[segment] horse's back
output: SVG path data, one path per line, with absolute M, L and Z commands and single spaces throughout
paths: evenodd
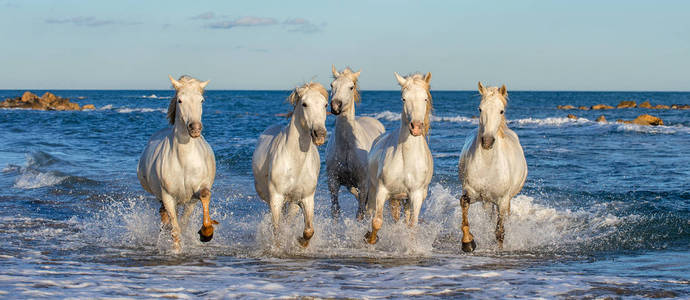
M 269 127 L 261 133 L 258 139 L 256 147 L 252 157 L 252 168 L 254 176 L 255 186 L 257 193 L 263 200 L 268 201 L 268 191 L 267 186 L 268 168 L 267 163 L 269 160 L 269 156 L 272 144 L 276 137 L 280 134 L 282 127 L 280 124 L 276 124 Z
M 161 150 L 172 131 L 172 127 L 167 127 L 156 132 L 150 137 L 144 150 L 140 158 L 138 165 L 137 175 L 142 186 L 146 191 L 160 198 L 160 189 L 156 183 L 159 181 L 158 175 L 155 171 L 155 167 L 156 161 L 160 158 Z
M 370 149 L 374 140 L 386 131 L 384 126 L 377 119 L 370 117 L 359 117 L 356 119 L 361 128 L 363 133 L 367 136 L 367 142 Z

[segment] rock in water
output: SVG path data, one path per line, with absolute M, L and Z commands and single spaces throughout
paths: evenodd
M 571 109 L 575 109 L 575 107 L 571 105 L 558 105 L 557 108 L 560 109 L 568 110 Z
M 657 105 L 651 108 L 654 109 L 670 109 L 671 107 L 667 105 L 657 104 L 659 105 Z
M 633 108 L 637 107 L 637 105 L 635 101 L 621 101 L 617 106 L 616 108 L 620 108 L 618 109 L 625 108 Z
M 584 110 L 590 110 L 590 108 L 586 106 L 581 106 L 577 109 Z
M 96 109 L 94 105 L 92 104 L 87 104 L 83 106 L 82 109 L 83 110 L 94 110 Z
M 607 121 L 604 115 L 600 115 L 596 120 L 597 122 L 606 123 L 607 123 Z
M 69 99 L 59 97 L 49 92 L 47 92 L 40 98 L 36 95 L 28 91 L 26 91 L 21 97 L 9 98 L 2 102 L 0 102 L 0 107 L 9 108 L 21 108 L 39 110 L 80 110 L 79 104 L 69 101 Z
M 639 116 L 635 119 L 631 121 L 623 120 L 617 120 L 618 123 L 633 124 L 647 126 L 651 125 L 652 126 L 664 125 L 663 121 L 660 118 L 646 114 L 644 114 Z
M 639 108 L 650 108 L 652 107 L 649 101 L 647 100 L 643 102 L 639 105 Z
M 608 109 L 612 109 L 615 107 L 604 104 L 599 104 L 591 107 L 592 110 L 597 110 Z
M 569 114 L 566 116 L 570 119 L 577 119 L 577 117 L 576 116 L 572 114 Z

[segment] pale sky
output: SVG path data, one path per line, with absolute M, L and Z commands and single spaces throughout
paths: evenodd
M 341 70 L 345 65 L 361 71 L 360 84 L 364 90 L 399 89 L 393 73 L 432 72 L 432 88 L 438 90 L 474 90 L 479 79 L 489 85 L 506 84 L 510 90 L 690 90 L 690 1 L 313 1 L 174 1 L 0 0 L 0 89 L 168 89 L 170 84 L 166 76 L 188 74 L 203 80 L 212 80 L 209 89 L 288 89 L 311 79 L 325 84 L 329 83 L 331 63 Z

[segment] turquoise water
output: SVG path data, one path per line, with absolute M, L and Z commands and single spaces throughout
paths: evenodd
M 196 233 L 202 220 L 199 207 L 183 237 L 183 254 L 171 255 L 169 233 L 159 231 L 158 202 L 141 188 L 136 177 L 136 164 L 150 134 L 167 125 L 164 113 L 173 91 L 69 91 L 54 92 L 83 104 L 95 104 L 98 110 L 79 112 L 53 112 L 0 109 L 0 277 L 0 298 L 66 297 L 165 297 L 195 298 L 308 296 L 327 297 L 465 297 L 488 298 L 519 297 L 689 297 L 690 289 L 690 110 L 619 109 L 604 111 L 565 111 L 554 108 L 559 104 L 590 105 L 602 103 L 614 105 L 623 100 L 649 101 L 653 104 L 690 104 L 690 93 L 624 92 L 511 92 L 506 116 L 510 126 L 520 137 L 530 170 L 524 189 L 512 202 L 512 215 L 506 225 L 505 251 L 497 251 L 493 236 L 494 223 L 478 203 L 470 208 L 470 221 L 479 249 L 467 255 L 460 248 L 460 184 L 457 178 L 457 161 L 465 136 L 477 126 L 477 92 L 432 91 L 435 106 L 429 140 L 436 170 L 421 215 L 423 221 L 415 232 L 386 218 L 377 246 L 366 245 L 361 239 L 371 224 L 355 221 L 356 202 L 352 196 L 341 190 L 342 219 L 332 221 L 325 172 L 321 173 L 316 194 L 315 235 L 309 248 L 302 249 L 292 240 L 302 232 L 302 218 L 289 219 L 285 231 L 287 243 L 278 249 L 272 245 L 268 206 L 255 195 L 250 159 L 258 136 L 270 124 L 287 122 L 277 115 L 291 109 L 284 99 L 289 91 L 207 91 L 204 107 L 204 136 L 215 151 L 218 169 L 211 205 L 212 217 L 219 221 L 212 243 L 201 244 Z M 399 91 L 364 91 L 356 114 L 377 117 L 389 131 L 398 126 L 401 107 Z M 653 127 L 593 122 L 601 113 L 610 121 L 633 118 L 646 112 L 662 118 L 666 126 Z M 0 98 L 20 95 L 24 91 L 0 91 Z M 334 117 L 328 116 L 327 129 L 333 129 Z M 570 112 L 581 118 L 574 121 L 565 117 Z

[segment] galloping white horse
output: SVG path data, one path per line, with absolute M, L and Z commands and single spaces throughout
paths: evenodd
M 358 199 L 359 205 L 356 218 L 363 219 L 367 196 L 367 156 L 373 142 L 385 129 L 379 121 L 370 117 L 355 117 L 355 103 L 360 101 L 359 89 L 357 83 L 360 72 L 353 72 L 348 68 L 339 73 L 332 65 L 334 80 L 331 84 L 331 113 L 337 115 L 334 132 L 329 139 L 326 151 L 326 165 L 328 177 L 328 184 L 332 202 L 332 213 L 334 217 L 338 216 L 340 209 L 338 198 L 340 186 L 345 186 Z
M 180 227 L 177 216 L 177 205 L 184 205 L 184 213 L 182 217 L 182 225 L 186 226 L 197 200 L 201 200 L 203 211 L 203 225 L 199 232 L 201 242 L 209 242 L 213 236 L 213 224 L 219 224 L 210 218 L 209 206 L 211 194 L 210 190 L 214 181 L 216 170 L 214 153 L 201 134 L 202 128 L 202 105 L 204 101 L 203 92 L 209 81 L 201 82 L 189 76 L 183 76 L 176 80 L 169 76 L 176 93 L 169 103 L 167 118 L 172 126 L 161 130 L 152 135 L 139 161 L 137 174 L 141 184 L 145 190 L 154 195 L 162 204 L 159 210 L 161 221 L 164 226 L 172 225 L 173 250 L 178 253 L 181 249 L 180 242 Z
M 479 128 L 471 133 L 467 138 L 463 147 L 459 162 L 459 176 L 463 189 L 463 194 L 460 199 L 462 208 L 462 249 L 466 252 L 471 252 L 476 248 L 476 244 L 470 231 L 467 217 L 469 205 L 478 200 L 484 201 L 485 205 L 498 206 L 498 218 L 495 233 L 499 248 L 503 247 L 504 233 L 504 223 L 510 212 L 510 201 L 523 187 L 527 174 L 527 166 L 523 151 L 517 135 L 507 127 L 504 111 L 507 104 L 507 91 L 504 84 L 501 88 L 493 87 L 485 88 L 479 81 L 478 88 L 482 98 L 479 107 Z
M 422 204 L 428 194 L 428 186 L 433 174 L 433 159 L 426 138 L 430 125 L 430 114 L 432 107 L 432 99 L 429 91 L 430 87 L 431 73 L 425 75 L 415 74 L 404 78 L 395 73 L 398 82 L 402 88 L 402 98 L 403 110 L 401 114 L 401 125 L 399 129 L 382 134 L 374 143 L 368 155 L 369 181 L 369 195 L 368 202 L 369 210 L 375 202 L 375 213 L 372 219 L 372 230 L 366 234 L 365 238 L 371 245 L 377 242 L 377 233 L 383 222 L 382 213 L 385 201 L 390 198 L 393 217 L 397 222 L 400 212 L 400 199 L 407 199 L 405 206 L 405 215 L 408 226 L 412 227 L 416 225 Z M 410 203 L 413 209 L 410 214 Z
M 285 128 L 278 124 L 271 126 L 260 135 L 252 160 L 252 165 L 255 182 L 255 188 L 260 198 L 269 204 L 272 215 L 272 223 L 275 237 L 278 231 L 281 215 L 281 211 L 285 204 L 289 204 L 291 213 L 297 209 L 294 205 L 299 205 L 302 209 L 304 217 L 304 227 L 303 236 L 298 240 L 303 247 L 307 247 L 314 232 L 312 221 L 314 210 L 314 195 L 320 168 L 320 158 L 316 146 L 322 145 L 325 141 L 327 132 L 325 128 L 326 112 L 328 101 L 328 94 L 321 84 L 315 83 L 308 83 L 300 87 L 296 88 L 287 99 L 294 107 L 289 123 Z

